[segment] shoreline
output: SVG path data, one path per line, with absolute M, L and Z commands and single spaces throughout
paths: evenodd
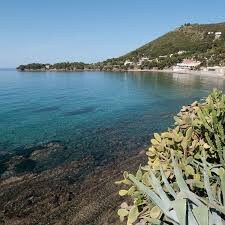
M 54 69 L 46 70 L 40 69 L 38 70 L 17 70 L 17 72 L 154 72 L 165 73 L 180 74 L 184 74 L 197 75 L 209 77 L 218 77 L 225 78 L 225 74 L 220 73 L 212 71 L 193 70 L 187 71 L 182 71 L 180 72 L 174 71 L 171 69 L 165 69 L 161 70 L 155 69 L 142 69 L 144 70 L 138 69 L 120 70 L 97 70 L 93 69 L 75 70 L 58 70 Z

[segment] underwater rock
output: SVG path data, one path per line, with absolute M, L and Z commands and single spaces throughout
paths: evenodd
M 0 180 L 0 224 L 21 225 L 34 225 L 39 224 L 41 225 L 52 224 L 100 225 L 122 225 L 115 213 L 122 198 L 116 194 L 120 187 L 113 183 L 122 177 L 122 171 L 126 170 L 133 171 L 143 160 L 143 155 L 137 154 L 137 151 L 128 153 L 121 152 L 110 160 L 110 156 L 103 165 L 100 162 L 96 168 L 96 161 L 105 159 L 100 153 L 95 156 L 91 156 L 55 167 L 37 172 L 35 172 L 36 165 L 32 162 L 44 159 L 44 155 L 48 156 L 56 152 L 64 147 L 60 142 L 53 142 L 33 148 L 29 157 L 14 155 L 10 160 L 11 163 L 16 158 L 13 168 L 17 165 L 21 166 L 21 162 L 26 164 L 22 166 L 26 169 L 21 172 L 11 169 L 8 173 L 14 171 L 14 176 Z M 34 166 L 32 173 L 28 170 Z
M 39 172 L 44 170 L 50 168 L 50 166 L 54 166 L 53 163 L 49 163 L 51 160 L 52 162 L 51 157 L 55 157 L 55 153 L 61 154 L 65 147 L 61 142 L 57 141 L 53 141 L 45 144 L 40 144 L 42 145 L 28 147 L 20 148 L 15 149 L 12 153 L 8 153 L 4 154 L 0 161 L 0 179 L 6 179 L 12 176 L 15 176 L 20 175 L 26 173 Z

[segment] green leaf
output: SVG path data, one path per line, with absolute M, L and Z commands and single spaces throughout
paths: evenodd
M 196 106 L 198 103 L 198 101 L 194 101 L 191 105 L 192 106 Z
M 200 174 L 195 174 L 193 175 L 194 181 L 200 181 L 201 177 Z
M 183 122 L 179 117 L 175 116 L 174 115 L 174 119 L 177 124 L 182 124 Z
M 155 207 L 151 208 L 150 213 L 150 217 L 154 219 L 158 219 L 161 215 L 161 211 L 159 207 L 157 206 L 153 206 Z
M 221 189 L 223 197 L 223 205 L 225 205 L 225 172 L 223 168 L 220 168 L 219 177 L 220 175 L 221 185 Z
M 206 143 L 205 142 L 203 146 L 205 149 L 209 149 L 211 147 Z
M 161 142 L 161 137 L 158 133 L 154 133 L 154 138 L 159 142 Z
M 125 180 L 126 178 L 127 180 L 129 173 L 127 171 L 124 171 L 123 175 Z
M 194 215 L 194 216 L 196 219 L 199 225 L 208 225 L 209 221 L 209 209 L 206 207 L 195 207 L 195 209 L 194 207 L 192 211 Z
M 204 181 L 205 187 L 208 197 L 210 203 L 212 203 L 214 201 L 214 197 L 212 191 L 210 187 L 210 183 L 208 174 L 208 170 L 205 157 L 205 152 L 203 148 L 202 153 L 203 151 L 203 156 L 202 158 L 204 170 L 203 169 Z
M 117 181 L 116 180 L 115 184 L 122 184 L 131 185 L 131 182 L 127 179 L 123 179 L 125 180 Z
M 162 167 L 160 167 L 160 171 L 162 178 L 162 179 L 167 190 L 174 198 L 176 198 L 176 194 L 172 187 L 170 185 L 168 181 L 164 172 L 163 171 Z
M 216 144 L 217 148 L 217 152 L 218 152 L 220 159 L 220 164 L 221 162 L 224 166 L 225 168 L 225 162 L 223 158 L 223 149 L 221 143 L 221 139 L 220 141 L 219 135 L 215 135 Z
M 127 195 L 132 195 L 135 191 L 136 190 L 135 186 L 133 186 L 127 191 Z
M 193 131 L 191 127 L 187 130 L 186 134 L 186 138 L 189 139 L 191 138 L 192 134 Z
M 204 126 L 205 126 L 205 128 L 211 132 L 213 132 L 212 128 L 210 127 L 202 111 L 201 110 L 200 108 L 197 112 L 198 116 L 201 120 L 202 121 Z
M 212 150 L 216 150 L 216 149 L 210 137 L 209 138 L 209 133 L 207 132 L 205 132 L 205 137 L 207 141 L 207 143 L 214 149 Z
M 140 168 L 139 168 L 136 174 L 136 178 L 139 180 L 143 179 L 142 178 L 142 172 Z
M 134 223 L 137 219 L 139 214 L 137 206 L 133 206 L 130 210 L 128 217 L 128 224 L 130 224 Z
M 192 166 L 188 165 L 185 167 L 185 171 L 190 175 L 194 175 L 195 173 L 195 172 Z
M 152 182 L 152 186 L 154 189 L 154 190 L 159 196 L 163 201 L 164 204 L 166 208 L 170 208 L 171 206 L 171 202 L 167 195 L 163 189 L 159 181 L 152 172 L 151 170 L 150 173 Z
M 183 177 L 183 175 L 179 168 L 178 167 L 176 160 L 175 160 L 173 151 L 171 151 L 172 163 L 174 168 L 174 172 L 176 179 L 178 185 L 180 190 L 183 191 L 189 191 L 189 189 Z
M 151 224 L 152 225 L 168 225 L 168 223 L 167 222 L 163 222 L 162 220 L 150 218 L 148 217 L 144 217 L 144 221 L 145 220 Z
M 151 186 L 151 181 L 149 177 L 149 173 L 147 172 L 143 174 L 145 175 L 142 176 L 142 182 L 147 186 Z
M 185 137 L 181 143 L 182 148 L 185 150 L 187 149 L 188 143 L 186 138 Z
M 151 143 L 154 145 L 158 145 L 160 143 L 155 139 L 151 139 Z
M 189 156 L 187 159 L 186 163 L 189 164 L 193 161 L 193 156 Z
M 177 221 L 177 217 L 174 211 L 170 212 L 167 206 L 165 205 L 163 200 L 153 191 L 149 188 L 144 185 L 144 184 L 140 182 L 131 174 L 130 173 L 129 177 L 132 182 L 136 185 L 140 192 L 142 192 L 151 203 L 153 202 L 156 205 L 162 210 L 165 215 L 172 219 L 172 220 Z
M 119 215 L 121 222 L 124 221 L 124 217 L 128 215 L 129 213 L 129 211 L 125 209 L 119 209 L 117 213 Z
M 175 211 L 179 221 L 180 225 L 186 225 L 186 220 L 187 214 L 186 216 L 187 210 L 187 204 L 186 199 L 178 199 L 173 202 L 173 207 Z
M 193 184 L 194 186 L 198 188 L 203 189 L 205 187 L 203 182 L 199 181 L 195 181 L 194 179 Z
M 119 193 L 120 196 L 124 196 L 129 192 L 126 190 L 120 190 Z

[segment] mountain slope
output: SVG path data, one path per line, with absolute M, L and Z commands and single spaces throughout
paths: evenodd
M 216 24 L 185 24 L 170 32 L 123 56 L 116 58 L 109 59 L 105 61 L 93 64 L 87 64 L 74 62 L 70 63 L 67 62 L 50 65 L 51 64 L 35 64 L 21 65 L 16 69 L 21 70 L 67 70 L 110 70 L 124 70 L 136 68 L 137 69 L 149 69 L 156 68 L 161 69 L 170 67 L 186 58 L 194 59 L 200 61 L 202 66 L 225 66 L 225 23 L 218 23 Z
M 165 55 L 175 53 L 182 50 L 185 51 L 189 51 L 193 53 L 204 52 L 213 47 L 215 40 L 215 36 L 212 34 L 209 35 L 208 32 L 222 32 L 221 36 L 220 41 L 225 41 L 225 23 L 221 23 L 217 24 L 206 24 L 202 25 L 196 24 L 187 24 L 180 27 L 175 30 L 168 33 L 149 43 L 126 55 L 125 56 L 126 58 L 138 55 L 139 56 L 157 57 L 161 55 Z
M 171 66 L 175 64 L 185 58 L 193 58 L 197 60 L 201 61 L 203 66 L 208 65 L 225 65 L 225 23 L 219 23 L 217 24 L 186 24 L 158 38 L 135 50 L 123 56 L 116 58 L 107 60 L 103 62 L 103 66 L 114 67 L 117 65 L 123 65 L 126 60 L 133 62 L 129 65 L 126 66 L 129 68 L 134 67 L 144 69 L 150 69 L 154 67 L 158 67 L 160 69 Z M 147 58 L 147 60 L 140 62 L 143 57 Z

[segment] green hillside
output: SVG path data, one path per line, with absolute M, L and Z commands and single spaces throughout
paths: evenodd
M 170 32 L 123 56 L 116 58 L 109 59 L 105 61 L 93 64 L 88 64 L 73 62 L 71 63 L 67 62 L 50 65 L 51 64 L 39 64 L 35 63 L 26 65 L 21 65 L 17 68 L 20 70 L 80 70 L 86 69 L 93 70 L 124 70 L 136 68 L 139 69 L 148 69 L 157 68 L 159 69 L 168 68 L 172 66 L 186 58 L 191 58 L 200 61 L 202 66 L 225 66 L 225 23 L 219 23 L 217 24 L 185 24 Z M 131 63 L 124 63 L 128 60 Z
M 225 23 L 219 23 L 217 24 L 186 24 L 158 38 L 135 50 L 121 57 L 115 59 L 111 59 L 104 62 L 105 65 L 111 65 L 120 64 L 125 62 L 125 60 L 129 60 L 135 63 L 139 61 L 142 57 L 146 57 L 154 61 L 152 62 L 145 62 L 141 67 L 161 67 L 159 68 L 169 67 L 175 63 L 180 61 L 185 58 L 194 58 L 201 61 L 203 65 L 225 65 Z M 220 37 L 216 37 L 215 32 L 221 32 Z M 183 51 L 184 53 L 179 55 L 178 52 Z M 158 62 L 154 62 L 155 58 Z
M 222 35 L 220 39 L 220 44 L 224 44 L 225 38 L 225 23 L 221 23 L 219 24 L 214 24 L 204 25 L 192 24 L 194 25 L 188 24 L 184 25 L 177 29 L 168 33 L 149 43 L 126 55 L 125 57 L 147 56 L 151 58 L 157 57 L 161 55 L 165 55 L 169 54 L 176 53 L 181 50 L 188 51 L 192 53 L 201 53 L 211 49 L 215 46 L 215 35 L 209 35 L 208 32 L 222 32 Z

